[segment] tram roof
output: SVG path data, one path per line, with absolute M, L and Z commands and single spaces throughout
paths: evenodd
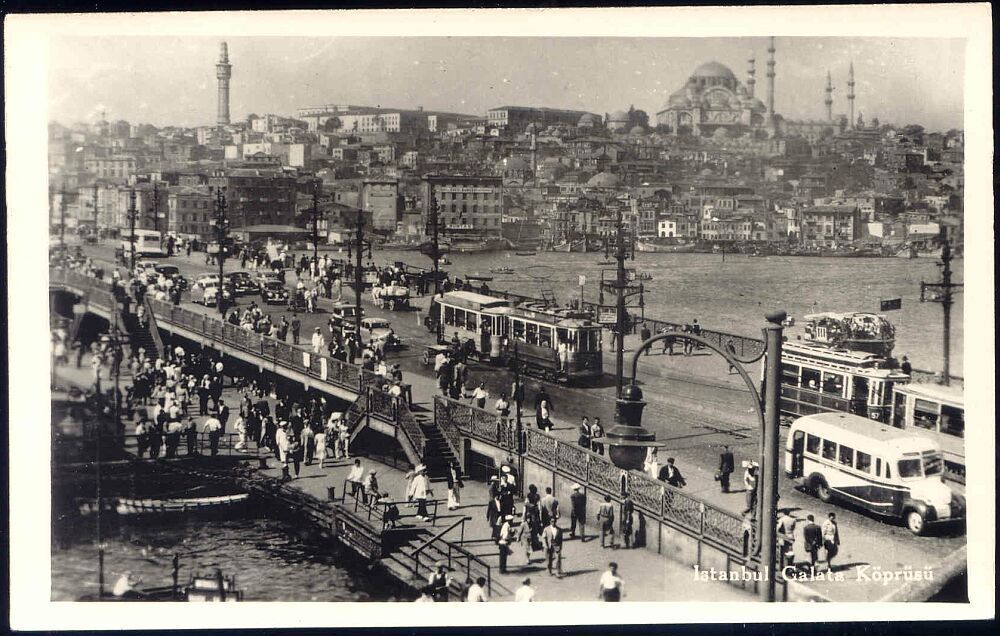
M 837 437 L 829 439 L 840 444 L 844 444 L 866 453 L 865 444 L 870 447 L 872 443 L 880 444 L 899 453 L 921 452 L 932 449 L 940 450 L 940 445 L 931 439 L 856 415 L 836 412 L 830 412 L 804 416 L 792 423 L 794 428 L 806 423 L 813 424 L 806 431 L 825 437 L 825 433 L 834 432 Z
M 870 352 L 841 349 L 835 349 L 824 345 L 802 342 L 787 342 L 782 345 L 783 351 L 795 355 L 808 356 L 830 362 L 861 367 L 873 367 L 877 364 L 883 369 L 887 370 L 888 360 L 882 356 Z
M 495 297 L 468 291 L 453 291 L 444 294 L 440 301 L 471 309 L 480 309 L 490 307 L 496 307 L 508 305 L 510 301 Z
M 911 383 L 896 387 L 897 392 L 903 392 L 936 401 L 961 405 L 964 409 L 964 389 L 957 386 L 948 386 L 925 383 Z
M 512 317 L 555 326 L 559 327 L 570 328 L 600 327 L 600 325 L 592 320 L 581 318 L 570 318 L 551 311 L 521 307 L 512 307 L 506 313 Z

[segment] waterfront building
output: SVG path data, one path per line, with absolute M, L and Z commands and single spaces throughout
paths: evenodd
M 426 175 L 423 179 L 423 222 L 427 222 L 432 199 L 437 202 L 439 225 L 445 235 L 467 236 L 477 236 L 483 238 L 498 238 L 501 234 L 503 187 L 502 178 L 490 176 Z
M 226 198 L 228 206 L 227 214 L 233 228 L 263 224 L 288 225 L 292 223 L 295 215 L 296 185 L 295 177 L 284 173 L 279 169 L 262 167 L 260 168 L 227 168 L 214 171 L 209 179 L 209 186 L 226 188 Z
M 800 212 L 801 241 L 807 244 L 828 247 L 850 243 L 862 237 L 862 228 L 860 211 L 857 206 L 841 205 L 809 206 Z
M 396 230 L 398 222 L 402 220 L 402 198 L 399 192 L 399 180 L 394 178 L 367 178 L 362 181 L 361 196 L 361 208 L 372 215 L 372 224 L 375 229 L 392 232 Z

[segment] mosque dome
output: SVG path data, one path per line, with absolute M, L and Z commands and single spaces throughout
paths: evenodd
M 578 123 L 578 127 L 593 127 L 599 123 L 598 118 L 592 114 L 589 113 L 582 115 Z
M 587 186 L 592 187 L 597 187 L 610 188 L 617 187 L 620 183 L 620 179 L 614 174 L 607 172 L 601 172 L 590 178 L 587 183 Z
M 692 73 L 691 78 L 719 78 L 729 80 L 736 80 L 735 76 L 731 70 L 723 64 L 713 61 L 701 65 Z
M 613 112 L 609 116 L 609 121 L 614 122 L 628 122 L 629 116 L 627 112 L 623 110 L 618 110 Z

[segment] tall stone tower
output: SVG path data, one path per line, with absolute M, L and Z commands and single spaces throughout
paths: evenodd
M 755 56 L 753 51 L 751 51 L 750 56 L 747 61 L 748 63 L 748 68 L 747 72 L 748 76 L 747 83 L 747 89 L 749 97 L 755 97 Z
M 221 41 L 219 59 L 216 65 L 216 71 L 218 82 L 217 125 L 221 126 L 230 124 L 229 91 L 229 81 L 231 77 L 231 71 L 232 67 L 229 61 L 227 43 Z
M 825 90 L 826 96 L 824 101 L 826 110 L 826 115 L 827 121 L 832 121 L 832 105 L 833 101 L 832 96 L 833 89 L 830 71 L 828 69 L 827 76 L 827 81 Z
M 848 92 L 847 96 L 849 108 L 848 125 L 851 130 L 855 129 L 854 108 L 854 103 L 855 95 L 854 91 L 855 81 L 854 76 L 853 61 L 851 61 L 849 69 L 848 84 Z
M 769 39 L 767 67 L 767 93 L 766 108 L 767 124 L 773 127 L 774 119 L 774 89 L 775 67 L 775 47 L 774 38 L 772 35 Z

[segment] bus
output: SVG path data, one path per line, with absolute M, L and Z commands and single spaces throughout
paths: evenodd
M 960 387 L 947 386 L 919 383 L 912 383 L 894 387 L 890 424 L 896 428 L 933 439 L 943 450 L 946 476 L 961 483 L 965 483 L 964 412 L 964 390 Z
M 781 413 L 788 419 L 824 412 L 840 412 L 854 414 L 884 423 L 888 423 L 893 387 L 910 382 L 910 376 L 898 370 L 892 361 L 874 353 L 836 349 L 812 343 L 789 342 L 782 345 L 781 392 Z
M 137 258 L 151 256 L 164 256 L 165 252 L 161 243 L 162 239 L 162 235 L 159 231 L 152 230 L 134 229 L 134 240 L 136 255 Z M 121 244 L 123 253 L 125 258 L 129 258 L 132 250 L 132 242 L 130 239 L 130 234 L 127 233 L 122 236 Z
M 841 500 L 883 517 L 901 519 L 913 534 L 923 534 L 929 524 L 962 519 L 965 515 L 965 499 L 943 482 L 944 463 L 940 446 L 930 438 L 902 432 L 887 425 L 874 426 L 870 419 L 844 413 L 822 413 L 801 417 L 792 423 L 785 446 L 785 474 L 823 501 Z

